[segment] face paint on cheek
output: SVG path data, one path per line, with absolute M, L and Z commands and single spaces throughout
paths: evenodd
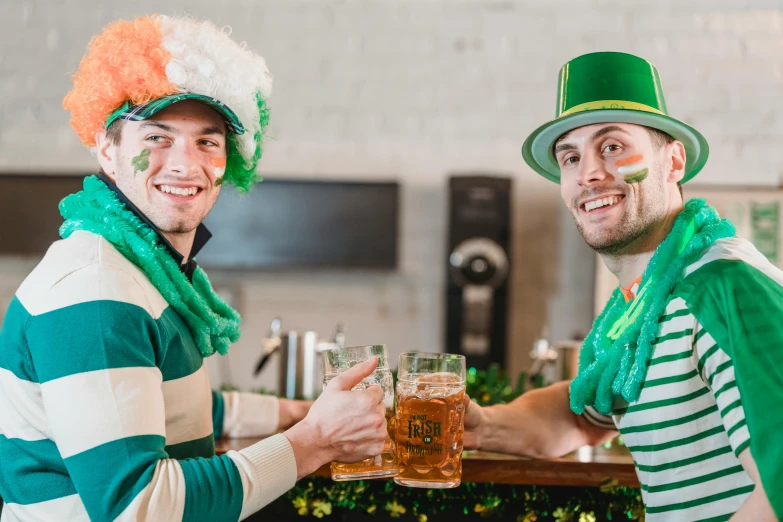
M 650 169 L 644 161 L 643 155 L 638 154 L 621 159 L 615 162 L 619 174 L 624 176 L 625 183 L 638 183 L 646 179 Z
M 216 157 L 214 158 L 210 158 L 210 163 L 215 167 L 214 174 L 216 178 L 215 185 L 216 187 L 221 185 L 223 181 L 223 177 L 225 173 L 225 169 L 227 161 L 227 157 Z
M 642 181 L 647 178 L 649 172 L 649 168 L 645 168 L 640 171 L 626 176 L 624 178 L 625 182 L 630 184 L 634 183 L 638 183 Z
M 145 172 L 149 167 L 149 158 L 151 151 L 145 148 L 141 152 L 140 154 L 135 157 L 131 159 L 131 165 L 134 170 L 134 176 L 139 172 Z

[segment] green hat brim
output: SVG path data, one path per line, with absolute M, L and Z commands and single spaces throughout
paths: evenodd
M 116 119 L 123 119 L 131 121 L 140 121 L 151 117 L 162 110 L 176 103 L 186 100 L 194 100 L 205 104 L 213 109 L 221 115 L 229 131 L 235 134 L 244 134 L 244 128 L 239 118 L 227 105 L 212 97 L 195 93 L 186 92 L 163 96 L 141 105 L 132 105 L 128 100 L 108 117 L 105 124 L 106 130 Z
M 525 141 L 522 147 L 522 156 L 531 168 L 549 180 L 560 183 L 560 169 L 553 152 L 553 145 L 560 136 L 582 126 L 604 123 L 626 123 L 646 126 L 662 131 L 683 143 L 686 154 L 685 174 L 682 183 L 689 181 L 705 166 L 709 155 L 709 147 L 707 141 L 697 130 L 678 120 L 662 114 L 628 109 L 602 109 L 578 112 L 551 121 L 537 128 Z

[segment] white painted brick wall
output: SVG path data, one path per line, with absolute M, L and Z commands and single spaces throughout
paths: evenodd
M 572 288 L 560 288 L 571 259 L 560 259 L 559 246 L 570 223 L 561 219 L 557 188 L 532 174 L 520 158 L 519 147 L 527 133 L 554 114 L 556 74 L 566 60 L 589 51 L 616 50 L 638 53 L 654 62 L 661 72 L 670 112 L 701 129 L 711 143 L 712 157 L 699 183 L 778 185 L 783 170 L 777 150 L 783 136 L 783 0 L 706 0 L 638 2 L 611 0 L 514 1 L 482 0 L 193 0 L 117 2 L 20 0 L 4 2 L 0 39 L 0 170 L 91 170 L 95 162 L 72 134 L 60 104 L 90 36 L 111 20 L 160 10 L 209 18 L 232 27 L 234 36 L 265 56 L 275 76 L 272 121 L 262 167 L 267 174 L 310 177 L 398 179 L 403 182 L 402 269 L 391 276 L 361 274 L 255 275 L 239 294 L 247 322 L 246 333 L 229 362 L 236 382 L 251 384 L 245 370 L 272 315 L 282 314 L 289 326 L 314 327 L 327 334 L 338 319 L 348 322 L 350 342 L 388 342 L 394 350 L 440 348 L 445 250 L 445 177 L 457 169 L 515 174 L 515 261 L 511 367 L 516 371 L 527 363 L 526 353 L 543 323 L 556 324 L 549 310 L 563 310 L 562 299 L 585 299 Z M 4 287 L 24 276 L 19 263 L 3 265 Z

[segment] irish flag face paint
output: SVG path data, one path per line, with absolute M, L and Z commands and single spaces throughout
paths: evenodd
M 214 172 L 215 176 L 218 178 L 222 177 L 225 173 L 225 169 L 227 161 L 227 157 L 216 157 L 214 158 L 210 158 L 210 163 L 215 167 Z
M 227 157 L 214 157 L 210 158 L 210 162 L 214 169 L 214 174 L 216 178 L 215 186 L 218 186 L 222 184 L 224 174 L 227 161 Z
M 643 181 L 647 176 L 649 172 L 648 166 L 644 161 L 643 155 L 637 154 L 619 160 L 615 162 L 619 174 L 624 176 L 625 183 L 637 183 Z

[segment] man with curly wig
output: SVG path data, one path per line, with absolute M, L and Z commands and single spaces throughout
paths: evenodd
M 154 16 L 112 24 L 91 42 L 63 105 L 71 114 L 71 124 L 83 143 L 96 151 L 101 173 L 85 178 L 83 190 L 64 199 L 59 206 L 64 220 L 58 240 L 19 288 L 5 315 L 0 343 L 0 494 L 6 502 L 1 521 L 55 520 L 236 521 L 254 513 L 292 487 L 297 480 L 332 460 L 354 462 L 380 453 L 387 435 L 382 391 L 378 386 L 355 392 L 350 389 L 375 368 L 373 359 L 335 378 L 314 405 L 249 394 L 211 392 L 203 359 L 216 353 L 225 354 L 240 335 L 240 316 L 214 292 L 203 270 L 192 260 L 211 234 L 201 224 L 226 184 L 246 193 L 259 178 L 256 171 L 268 117 L 267 103 L 272 81 L 264 59 L 236 43 L 210 22 Z M 215 436 L 267 436 L 279 429 L 288 429 L 239 451 L 215 456 Z

